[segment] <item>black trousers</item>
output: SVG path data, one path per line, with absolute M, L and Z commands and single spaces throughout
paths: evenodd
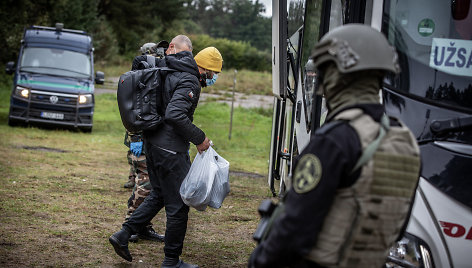
M 166 256 L 175 258 L 181 256 L 187 226 L 189 207 L 183 203 L 179 192 L 181 184 L 189 170 L 191 164 L 189 156 L 187 152 L 174 154 L 161 149 L 147 142 L 146 147 L 147 167 L 152 188 L 151 192 L 140 206 L 136 209 L 128 220 L 122 226 L 133 234 L 138 232 L 146 226 L 163 207 L 165 207 L 167 221 L 165 235 L 165 241 L 164 252 Z

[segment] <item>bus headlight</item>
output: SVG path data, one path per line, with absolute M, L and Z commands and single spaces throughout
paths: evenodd
M 15 93 L 16 95 L 26 99 L 28 99 L 30 92 L 31 91 L 27 88 L 20 86 L 16 86 L 15 91 Z
M 415 267 L 434 268 L 432 257 L 429 249 L 426 244 L 422 242 L 419 238 L 409 234 L 405 234 L 401 240 L 396 242 L 396 245 L 390 248 L 385 267 L 390 268 L 413 268 Z
M 92 103 L 92 95 L 90 94 L 86 94 L 84 95 L 79 95 L 79 104 L 87 104 Z

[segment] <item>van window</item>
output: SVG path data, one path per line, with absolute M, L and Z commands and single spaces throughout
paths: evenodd
M 30 72 L 63 76 L 71 77 L 84 78 L 91 77 L 92 72 L 90 56 L 88 55 L 77 52 L 60 49 L 33 47 L 28 47 L 23 50 L 20 66 L 21 70 Z

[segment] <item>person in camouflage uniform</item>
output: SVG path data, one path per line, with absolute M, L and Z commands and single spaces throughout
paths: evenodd
M 141 154 L 137 155 L 130 149 L 127 154 L 128 162 L 130 165 L 130 177 L 133 176 L 134 183 L 132 193 L 128 201 L 128 210 L 126 216 L 126 221 L 136 208 L 144 201 L 145 197 L 149 195 L 151 188 L 149 180 L 149 175 L 147 171 L 145 151 L 143 148 Z M 141 134 L 134 134 L 126 131 L 125 138 L 125 145 L 130 147 L 131 142 L 142 142 Z
M 137 175 L 137 171 L 135 165 L 133 161 L 135 157 L 132 156 L 134 156 L 131 150 L 129 149 L 127 153 L 127 160 L 130 167 L 129 172 L 128 180 L 124 185 L 123 187 L 126 188 L 132 188 L 135 186 L 135 182 Z M 130 147 L 129 136 L 130 136 L 128 132 L 126 130 L 125 136 L 125 140 L 124 144 L 129 148 Z M 145 161 L 145 157 L 143 153 L 142 157 L 144 157 L 144 161 Z
M 131 142 L 142 142 L 143 140 L 141 134 L 130 133 L 126 130 L 124 143 L 129 149 L 127 153 L 127 158 L 130 168 L 129 172 L 128 181 L 124 184 L 124 188 L 133 188 L 137 182 L 135 180 L 141 180 L 137 174 L 142 170 L 146 170 L 146 160 L 144 152 L 145 150 L 141 148 L 141 156 L 139 160 L 137 160 L 130 147 Z M 142 55 L 135 58 L 132 65 L 132 70 L 135 70 L 139 68 L 139 64 L 143 61 L 146 61 L 148 55 L 156 57 L 156 62 L 164 57 L 164 53 L 167 48 L 169 43 L 164 40 L 157 44 L 153 43 L 147 43 L 143 45 L 140 49 Z M 137 205 L 135 205 L 133 211 L 141 202 L 136 201 Z M 147 170 L 144 176 L 148 178 Z M 142 183 L 146 183 L 144 180 Z M 147 178 L 147 182 L 149 181 Z

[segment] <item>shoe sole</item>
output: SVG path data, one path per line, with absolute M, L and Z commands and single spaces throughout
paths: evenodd
M 126 260 L 130 262 L 132 262 L 132 256 L 128 256 L 121 246 L 119 242 L 115 237 L 111 236 L 109 239 L 109 241 L 112 245 L 113 246 L 116 253 L 121 257 Z

